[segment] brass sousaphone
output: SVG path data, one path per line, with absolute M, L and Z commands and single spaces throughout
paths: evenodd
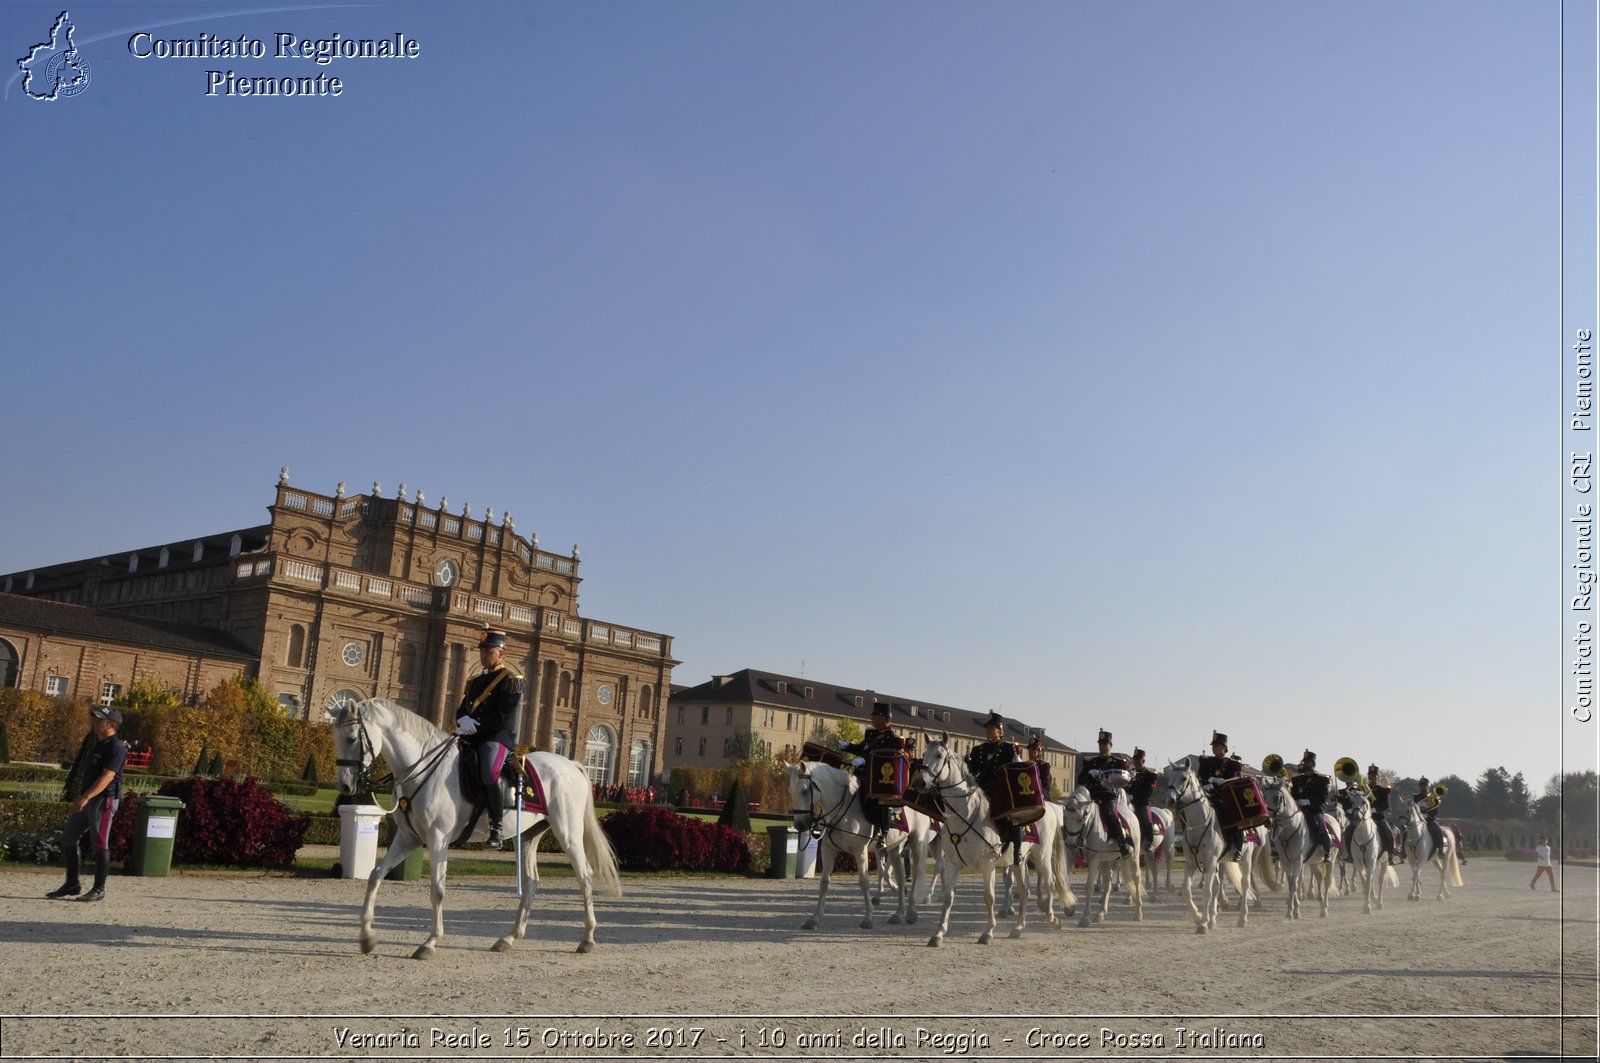
M 1289 777 L 1290 773 L 1286 767 L 1283 756 L 1273 753 L 1264 758 L 1260 768 L 1264 774 L 1270 777 Z
M 1339 758 L 1335 763 L 1334 771 L 1339 780 L 1347 786 L 1354 786 L 1360 779 L 1360 767 L 1358 762 L 1353 758 L 1347 756 Z

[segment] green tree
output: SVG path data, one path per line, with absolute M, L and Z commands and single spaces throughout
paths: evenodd
M 6 763 L 10 763 L 9 736 L 7 727 L 4 721 L 0 721 L 0 764 Z
M 205 743 L 202 743 L 199 755 L 191 772 L 192 776 L 204 776 L 207 772 L 209 762 L 210 752 Z
M 1475 814 L 1485 818 L 1513 818 L 1516 814 L 1513 810 L 1510 794 L 1510 778 L 1504 766 L 1485 769 L 1475 789 L 1477 799 L 1474 812 L 1461 814 Z
M 771 758 L 772 752 L 770 743 L 758 737 L 750 729 L 736 729 L 730 740 L 730 757 L 733 762 L 754 761 L 763 761 Z
M 749 834 L 751 827 L 747 799 L 742 781 L 735 777 L 725 800 L 725 804 L 718 819 L 718 823 Z
M 314 783 L 319 782 L 315 754 L 308 754 L 305 765 L 301 775 L 302 781 Z
M 1511 809 L 1511 814 L 1517 818 L 1526 819 L 1532 815 L 1532 796 L 1528 788 L 1523 772 L 1519 772 L 1510 778 L 1508 786 L 1508 797 Z
M 835 731 L 837 738 L 836 742 L 831 743 L 835 749 L 847 743 L 860 743 L 864 738 L 864 730 L 858 723 L 852 720 L 841 718 L 835 725 Z
M 1430 786 L 1443 785 L 1448 789 L 1442 814 L 1447 820 L 1457 817 L 1472 818 L 1491 818 L 1483 815 L 1473 785 L 1466 780 L 1454 775 L 1447 775 L 1431 782 Z

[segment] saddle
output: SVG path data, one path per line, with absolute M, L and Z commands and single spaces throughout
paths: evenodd
M 520 798 L 522 810 L 529 813 L 544 814 L 548 812 L 548 805 L 542 781 L 532 763 L 526 758 L 506 757 L 497 778 L 497 784 L 501 790 L 502 808 L 514 809 L 513 798 Z M 476 764 L 472 759 L 464 756 L 458 762 L 459 781 L 464 796 L 479 810 L 485 803 L 484 789 L 477 777 Z

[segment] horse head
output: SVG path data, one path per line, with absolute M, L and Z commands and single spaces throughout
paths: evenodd
M 341 703 L 326 711 L 326 715 L 331 726 L 336 756 L 337 786 L 342 794 L 349 795 L 361 792 L 367 768 L 374 756 L 370 741 L 366 735 L 361 715 L 361 704 Z
M 1087 786 L 1078 785 L 1061 802 L 1063 809 L 1070 812 L 1079 812 L 1091 805 L 1092 801 Z
M 1350 789 L 1349 794 L 1351 820 L 1358 820 L 1368 815 L 1370 803 L 1366 793 L 1358 789 Z
M 798 761 L 788 767 L 788 780 L 792 819 L 795 830 L 803 832 L 809 830 L 814 820 L 822 812 L 813 772 L 815 765 L 808 761 Z
M 938 737 L 929 741 L 921 759 L 920 765 L 915 773 L 914 782 L 916 789 L 924 793 L 935 793 L 945 785 L 950 766 L 953 762 L 953 758 L 948 749 L 948 732 L 941 732 Z
M 1186 756 L 1166 765 L 1164 772 L 1169 804 L 1199 793 L 1199 781 L 1194 772 L 1194 757 Z

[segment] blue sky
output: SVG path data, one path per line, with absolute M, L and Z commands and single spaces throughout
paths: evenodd
M 1102 725 L 1164 759 L 1197 750 L 1216 727 L 1249 759 L 1310 748 L 1436 777 L 1504 765 L 1539 789 L 1561 763 L 1559 163 L 1559 10 L 1554 4 L 560 3 L 309 7 L 107 4 L 71 8 L 93 82 L 77 97 L 39 104 L 9 82 L 0 125 L 12 171 L 6 203 L 6 504 L 0 510 L 0 570 L 9 571 L 263 521 L 280 465 L 307 488 L 398 486 L 512 514 L 549 549 L 583 546 L 585 615 L 674 635 L 680 684 L 750 666 L 1018 716 L 1082 747 Z M 417 60 L 134 59 L 126 38 L 141 28 L 163 36 L 410 36 Z M 207 69 L 342 78 L 339 98 L 207 98 Z M 46 34 L 60 7 L 8 4 L 4 20 L 11 59 Z M 1567 767 L 1594 766 L 1594 730 L 1572 726 Z

